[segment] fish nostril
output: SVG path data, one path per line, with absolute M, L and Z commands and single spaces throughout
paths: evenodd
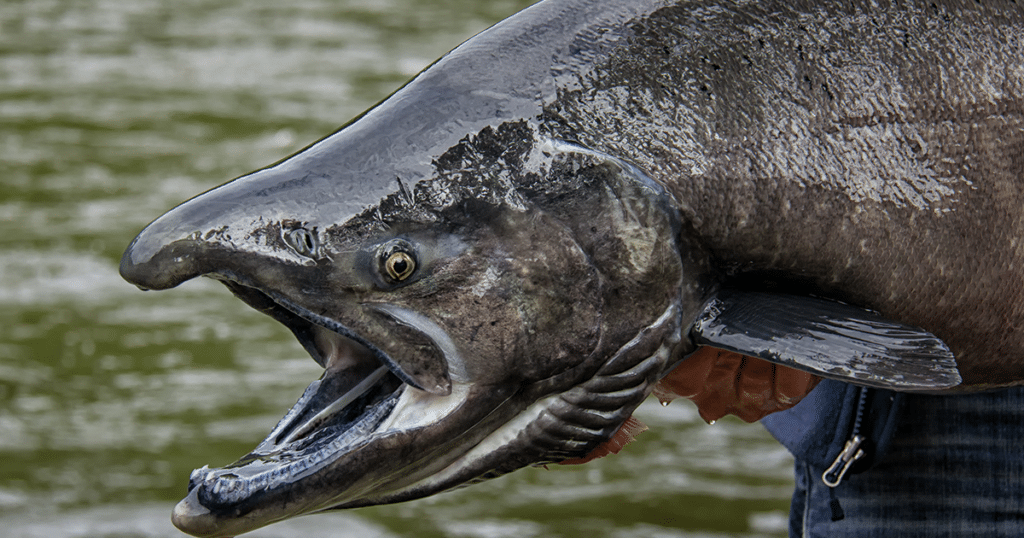
M 318 246 L 318 239 L 314 233 L 304 228 L 296 228 L 283 233 L 285 243 L 296 252 L 301 255 L 310 258 L 315 258 Z

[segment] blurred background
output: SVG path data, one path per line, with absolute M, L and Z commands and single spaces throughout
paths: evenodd
M 123 249 L 144 225 L 177 203 L 227 180 L 279 160 L 332 131 L 391 92 L 453 46 L 530 3 L 516 0 L 298 0 L 292 1 L 17 0 L 0 6 L 0 537 L 178 537 L 168 518 L 194 467 L 230 463 L 256 445 L 321 370 L 282 326 L 252 311 L 213 281 L 190 282 L 173 291 L 144 293 L 119 279 L 117 265 Z M 299 518 L 253 533 L 260 537 L 537 537 L 640 538 L 784 536 L 791 485 L 791 458 L 760 426 L 728 419 L 706 426 L 688 401 L 664 407 L 651 400 L 636 415 L 652 428 L 620 454 L 583 466 L 527 469 L 501 479 L 416 502 Z

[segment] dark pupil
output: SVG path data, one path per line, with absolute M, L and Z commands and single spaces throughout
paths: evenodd
M 405 273 L 408 268 L 408 264 L 407 260 L 403 257 L 399 257 L 394 262 L 392 266 L 393 269 L 396 274 L 401 275 Z

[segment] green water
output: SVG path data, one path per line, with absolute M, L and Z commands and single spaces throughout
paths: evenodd
M 233 177 L 278 160 L 331 131 L 395 89 L 431 61 L 472 34 L 527 5 L 520 1 L 431 0 L 260 1 L 39 0 L 0 2 L 0 522 L 1 537 L 176 537 L 168 518 L 194 467 L 229 463 L 259 442 L 320 370 L 285 329 L 245 307 L 214 282 L 191 282 L 173 291 L 144 293 L 120 280 L 115 268 L 124 247 L 146 223 L 182 200 Z M 700 422 L 691 404 L 678 401 L 665 409 L 651 401 L 637 415 L 652 428 L 620 455 L 583 466 L 524 470 L 504 478 L 418 502 L 301 518 L 258 531 L 254 536 L 485 537 L 636 537 L 783 536 L 791 484 L 789 456 L 758 427 L 726 419 L 711 427 Z

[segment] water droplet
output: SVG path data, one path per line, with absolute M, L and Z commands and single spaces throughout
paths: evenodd
M 669 405 L 669 401 L 666 401 L 664 400 L 660 402 L 663 407 L 667 407 Z
M 716 424 L 717 420 L 711 420 L 707 422 L 709 425 L 713 425 Z

